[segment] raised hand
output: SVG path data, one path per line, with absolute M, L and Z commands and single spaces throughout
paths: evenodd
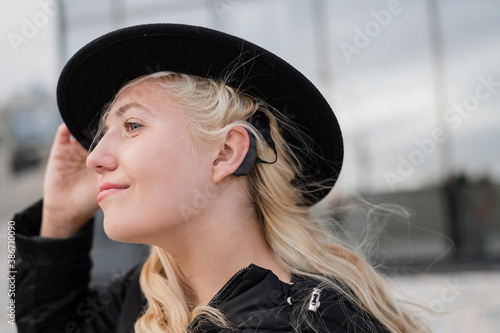
M 66 238 L 75 234 L 98 210 L 96 198 L 98 194 L 97 174 L 86 167 L 86 159 L 88 152 L 75 140 L 71 139 L 70 133 L 65 124 L 60 124 L 50 154 L 45 175 L 42 221 L 40 236 L 51 238 Z

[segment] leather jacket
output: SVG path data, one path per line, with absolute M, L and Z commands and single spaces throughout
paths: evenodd
M 62 240 L 39 238 L 42 203 L 39 201 L 14 217 L 16 232 L 16 290 L 14 299 L 16 306 L 16 323 L 19 332 L 86 332 L 134 332 L 133 325 L 147 304 L 139 286 L 140 265 L 125 274 L 113 278 L 103 286 L 89 288 L 91 263 L 89 254 L 92 241 L 93 221 L 88 222 L 83 229 L 71 238 Z M 291 284 L 281 282 L 271 271 L 251 265 L 236 273 L 214 297 L 209 304 L 225 313 L 235 332 L 295 332 L 296 328 L 301 332 L 387 332 L 377 321 L 355 307 L 340 293 L 330 288 L 321 288 L 318 281 L 294 276 Z M 207 321 L 195 320 L 190 327 L 194 332 L 229 332 L 229 330 L 219 328 Z

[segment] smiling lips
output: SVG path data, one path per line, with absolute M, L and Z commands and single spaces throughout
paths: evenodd
M 97 202 L 99 202 L 105 198 L 106 197 L 122 191 L 128 188 L 130 186 L 126 185 L 118 184 L 106 182 L 103 182 L 99 187 L 100 194 L 97 197 Z

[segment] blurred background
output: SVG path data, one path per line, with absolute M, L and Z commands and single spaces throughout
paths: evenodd
M 317 85 L 332 105 L 344 131 L 346 156 L 343 170 L 335 190 L 322 205 L 332 207 L 348 205 L 358 195 L 372 202 L 394 203 L 406 208 L 412 215 L 407 219 L 386 216 L 372 220 L 370 211 L 342 210 L 347 235 L 356 241 L 384 229 L 367 254 L 403 290 L 436 310 L 449 310 L 474 305 L 447 315 L 427 318 L 436 332 L 496 332 L 500 326 L 500 60 L 500 2 L 493 0 L 392 0 L 386 1 L 282 0 L 25 0 L 2 4 L 0 54 L 0 212 L 1 268 L 6 271 L 7 223 L 13 214 L 41 197 L 45 164 L 56 128 L 61 121 L 55 100 L 55 88 L 62 65 L 83 45 L 108 31 L 135 24 L 161 22 L 184 23 L 209 27 L 242 37 L 275 53 L 293 65 Z M 145 247 L 111 242 L 98 225 L 93 253 L 95 267 L 92 275 L 98 281 L 137 262 L 147 254 Z M 16 331 L 2 319 L 0 326 L 4 332 Z M 7 304 L 6 298 L 0 298 L 0 305 Z M 7 286 L 0 284 L 0 293 Z

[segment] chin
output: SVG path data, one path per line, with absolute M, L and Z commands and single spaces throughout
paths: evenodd
M 124 223 L 123 219 L 117 220 L 112 218 L 108 218 L 104 214 L 103 227 L 104 225 L 104 230 L 107 236 L 111 239 L 115 241 L 130 243 L 139 243 L 137 230 L 132 230 L 126 227 L 126 223 Z

